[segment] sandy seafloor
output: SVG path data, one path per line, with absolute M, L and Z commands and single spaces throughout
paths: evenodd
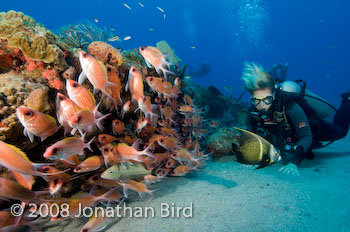
M 281 164 L 257 170 L 252 169 L 233 161 L 233 156 L 227 156 L 209 162 L 206 167 L 185 177 L 169 178 L 159 185 L 161 189 L 156 192 L 154 197 L 147 197 L 140 201 L 128 203 L 127 206 L 136 207 L 153 207 L 156 214 L 154 218 L 122 218 L 105 230 L 110 232 L 127 231 L 132 232 L 155 231 L 159 232 L 168 231 L 350 231 L 350 135 L 323 149 L 315 151 L 316 157 L 313 161 L 305 160 L 300 168 L 300 177 L 288 177 L 278 172 Z M 174 204 L 178 206 L 188 206 L 193 202 L 193 218 L 188 218 L 160 218 L 160 207 L 161 203 Z M 86 220 L 77 219 L 73 221 L 56 223 L 45 226 L 43 231 L 79 231 Z

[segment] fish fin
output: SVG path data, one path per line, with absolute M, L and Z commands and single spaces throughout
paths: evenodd
M 127 192 L 128 188 L 125 183 L 122 183 L 123 189 L 123 194 L 127 199 L 128 197 Z
M 76 133 L 77 129 L 78 128 L 73 128 L 70 133 L 72 134 L 70 135 L 74 135 Z
M 71 169 L 67 169 L 62 171 L 51 173 L 43 173 L 39 171 L 37 171 L 37 168 L 40 168 L 42 166 L 46 166 L 47 164 L 46 162 L 46 165 L 42 165 L 42 163 L 36 163 L 32 164 L 34 165 L 36 171 L 36 175 L 37 174 L 40 176 L 47 176 L 56 175 L 60 174 L 65 173 Z M 51 163 L 50 165 L 52 165 Z
M 42 136 L 44 137 L 39 137 L 41 138 L 41 142 L 42 142 L 48 137 L 46 136 Z
M 25 153 L 19 148 L 13 145 L 9 144 L 6 145 L 11 148 L 13 150 L 23 158 L 27 161 L 31 162 Z
M 149 67 L 147 68 L 152 68 L 153 66 L 145 59 L 146 65 Z
M 93 93 L 93 95 L 96 95 L 98 92 L 98 88 L 97 90 L 94 86 Z
M 77 165 L 77 164 L 70 160 L 66 158 L 63 158 L 65 159 L 61 159 L 63 160 L 70 164 L 71 165 Z
M 30 141 L 32 144 L 34 141 L 34 134 L 32 133 L 28 130 L 27 129 L 27 134 Z
M 125 92 L 128 92 L 129 80 L 129 78 L 125 86 Z
M 85 81 L 87 77 L 85 73 L 82 71 L 79 76 L 78 79 L 78 83 L 81 84 Z
M 27 137 L 28 137 L 27 130 L 24 126 L 23 133 L 23 135 Z
M 239 147 L 239 146 L 234 143 L 232 143 L 232 150 L 233 152 L 237 152 Z
M 94 151 L 90 148 L 92 147 L 90 146 L 92 142 L 93 142 L 96 137 L 95 135 L 85 146 L 86 149 L 87 147 L 90 151 Z
M 102 124 L 101 125 L 102 120 L 103 120 L 112 114 L 110 113 L 107 114 L 95 120 L 96 122 L 97 127 L 102 131 L 104 130 L 104 128 Z

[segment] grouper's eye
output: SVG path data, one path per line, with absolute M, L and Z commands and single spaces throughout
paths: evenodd
M 135 72 L 136 72 L 136 68 L 133 68 L 132 71 Z
M 82 118 L 80 115 L 77 119 L 77 122 L 80 122 Z
M 104 148 L 104 152 L 108 152 L 110 150 L 108 148 Z
M 110 72 L 111 70 L 112 69 L 108 67 L 107 70 L 107 72 Z
M 88 55 L 85 51 L 83 54 L 83 58 L 84 56 L 86 58 Z
M 78 86 L 77 82 L 76 84 L 75 82 L 72 86 L 73 88 L 77 88 Z
M 52 152 L 53 154 L 57 154 L 59 150 L 58 148 L 54 148 Z
M 62 96 L 60 96 L 59 99 L 60 101 L 64 101 L 62 100 L 66 99 Z

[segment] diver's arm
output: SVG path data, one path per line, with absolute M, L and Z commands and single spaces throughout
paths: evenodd
M 295 130 L 297 139 L 296 144 L 299 148 L 297 153 L 290 158 L 289 162 L 299 165 L 303 159 L 303 152 L 307 151 L 310 147 L 312 143 L 312 133 L 307 116 L 306 115 L 302 108 L 296 103 L 294 103 L 287 111 L 286 113 L 290 121 L 290 122 Z

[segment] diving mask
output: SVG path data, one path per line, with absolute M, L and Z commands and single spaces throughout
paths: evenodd
M 261 102 L 262 101 L 267 105 L 273 104 L 272 103 L 274 99 L 273 96 L 265 96 L 263 97 L 257 97 L 251 98 L 251 104 L 255 106 L 259 105 Z

